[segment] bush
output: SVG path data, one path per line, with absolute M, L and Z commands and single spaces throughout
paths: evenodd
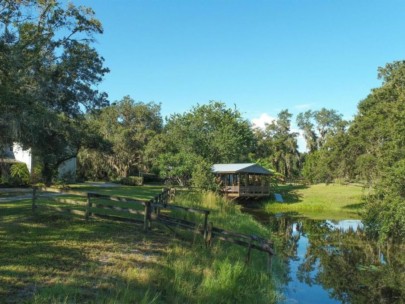
M 133 176 L 129 176 L 121 179 L 121 184 L 125 185 L 138 186 L 144 185 L 143 184 L 143 177 Z
M 146 173 L 142 173 L 143 181 L 143 183 L 161 183 L 164 181 L 158 175 L 154 174 Z
M 13 186 L 25 186 L 29 184 L 30 180 L 30 174 L 28 170 L 27 165 L 24 163 L 16 163 L 11 166 L 10 170 L 11 182 Z

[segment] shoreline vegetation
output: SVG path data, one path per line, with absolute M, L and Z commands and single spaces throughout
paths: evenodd
M 245 265 L 246 249 L 235 245 L 214 241 L 210 248 L 206 248 L 202 238 L 178 229 L 175 234 L 163 226 L 154 223 L 150 232 L 144 235 L 141 225 L 123 222 L 117 222 L 101 219 L 94 219 L 87 222 L 82 218 L 63 214 L 53 211 L 40 210 L 35 216 L 31 212 L 31 200 L 18 201 L 3 203 L 0 225 L 0 241 L 3 249 L 0 253 L 0 297 L 11 303 L 70 303 L 74 302 L 91 303 L 234 303 L 238 302 L 276 303 L 280 298 L 270 273 L 266 271 L 267 255 L 253 250 L 250 265 Z M 245 233 L 252 233 L 271 238 L 271 231 L 257 222 L 249 215 L 242 213 L 239 205 L 229 204 L 220 197 L 212 193 L 183 192 L 176 196 L 176 204 L 211 209 L 210 220 L 216 226 Z M 159 187 L 127 187 L 99 188 L 85 187 L 86 191 L 98 191 L 115 195 L 130 195 L 131 188 L 135 197 L 153 197 Z M 40 198 L 37 205 L 52 203 L 49 198 Z
M 273 192 L 282 194 L 284 202 L 277 202 L 273 199 L 264 203 L 263 206 L 264 211 L 268 213 L 290 213 L 293 215 L 302 216 L 314 219 L 328 219 L 332 220 L 349 219 L 360 219 L 365 207 L 364 199 L 371 191 L 360 184 L 350 184 L 346 185 L 336 184 L 316 184 L 311 186 L 299 185 L 287 185 L 277 186 Z

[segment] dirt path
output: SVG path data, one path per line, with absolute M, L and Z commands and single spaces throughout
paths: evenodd
M 0 188 L 0 203 L 5 202 L 9 202 L 13 201 L 29 199 L 32 198 L 32 189 L 30 188 Z M 84 185 L 95 187 L 104 188 L 108 188 L 119 187 L 120 185 L 112 183 L 106 182 L 85 182 Z M 64 194 L 52 193 L 44 193 L 40 195 L 50 197 L 54 196 L 63 195 Z
M 86 182 L 83 184 L 95 187 L 106 188 L 110 188 L 122 186 L 122 185 L 117 184 L 108 182 Z
M 32 199 L 32 189 L 28 188 L 0 188 L 0 203 L 17 201 L 20 200 Z M 65 194 L 53 193 L 41 193 L 41 197 L 50 197 L 63 195 Z

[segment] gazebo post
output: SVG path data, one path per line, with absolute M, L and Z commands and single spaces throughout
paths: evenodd
M 237 182 L 238 196 L 240 192 L 240 185 L 241 173 L 239 173 L 237 174 L 237 178 L 238 184 Z

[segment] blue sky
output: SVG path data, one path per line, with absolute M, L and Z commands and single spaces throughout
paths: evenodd
M 361 99 L 365 98 L 372 88 L 380 85 L 377 75 L 377 68 L 395 60 L 405 59 L 405 1 L 319 0 L 240 1 L 236 0 L 199 1 L 187 0 L 182 1 L 74 0 L 73 3 L 92 7 L 103 24 L 105 33 L 97 38 L 96 46 L 111 71 L 99 88 L 108 93 L 111 101 L 118 100 L 127 94 L 138 101 L 161 103 L 163 116 L 188 110 L 194 105 L 206 103 L 210 100 L 218 100 L 237 107 L 247 119 L 251 120 L 264 114 L 273 118 L 283 109 L 287 108 L 294 114 L 310 109 L 331 108 L 338 110 L 349 120 L 356 112 L 356 106 Z

